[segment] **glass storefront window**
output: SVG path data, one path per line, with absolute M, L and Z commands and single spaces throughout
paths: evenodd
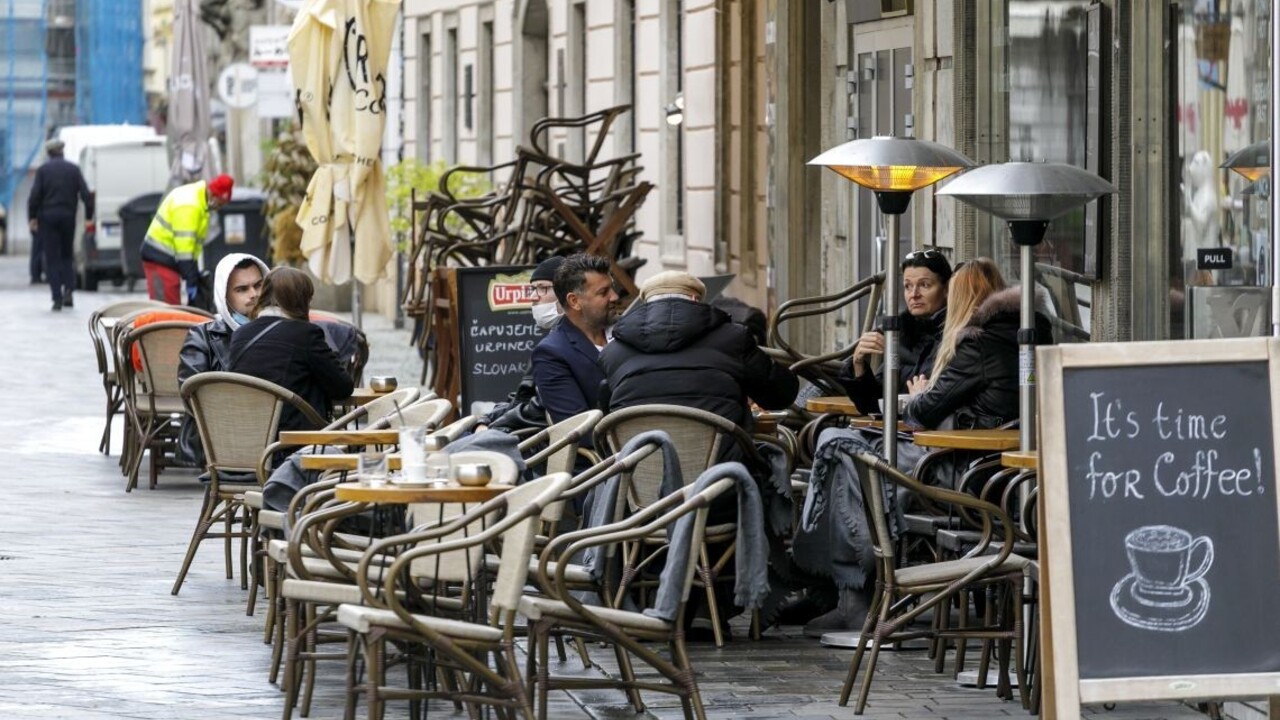
M 1170 326 L 1172 338 L 1267 334 L 1267 294 L 1245 288 L 1270 285 L 1267 178 L 1253 188 L 1244 177 L 1219 167 L 1230 154 L 1269 136 L 1269 44 L 1271 0 L 1198 0 L 1175 5 L 1171 25 L 1174 80 L 1171 95 L 1174 129 L 1170 152 L 1176 189 L 1169 247 Z M 1205 269 L 1206 251 L 1230 259 L 1230 269 Z
M 996 143 L 1002 125 L 1007 138 L 1004 147 L 993 147 L 992 160 L 1063 162 L 1098 172 L 1099 145 L 1106 137 L 1098 129 L 1106 114 L 1100 110 L 1105 99 L 1099 91 L 1098 38 L 1100 31 L 1095 16 L 1091 43 L 1090 0 L 1006 0 L 1004 23 L 993 19 L 989 26 L 993 37 L 990 46 L 991 130 Z M 1044 242 L 1035 248 L 1041 300 L 1058 319 L 1056 336 L 1061 343 L 1089 340 L 1091 285 L 1097 271 L 1097 211 L 1080 209 L 1052 221 Z M 990 244 L 982 250 L 996 259 L 1009 282 L 1019 281 L 1018 248 L 1010 241 L 1005 222 L 990 217 Z M 1005 118 L 998 117 L 1002 109 L 1008 109 Z

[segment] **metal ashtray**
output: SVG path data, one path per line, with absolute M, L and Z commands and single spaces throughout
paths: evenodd
M 376 392 L 389 392 L 394 391 L 397 387 L 397 381 L 395 377 L 391 376 L 373 376 L 370 380 L 370 389 Z
M 455 466 L 454 471 L 455 480 L 462 486 L 482 487 L 490 483 L 493 475 L 490 465 L 486 463 L 460 463 Z

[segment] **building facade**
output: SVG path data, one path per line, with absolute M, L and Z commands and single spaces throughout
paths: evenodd
M 871 193 L 805 162 L 823 150 L 854 138 L 888 134 L 929 139 L 957 148 L 981 164 L 1014 160 L 1065 162 L 1092 170 L 1115 184 L 1119 193 L 1055 221 L 1035 260 L 1064 340 L 1134 340 L 1265 333 L 1271 249 L 1266 180 L 1253 184 L 1219 167 L 1232 152 L 1267 138 L 1271 119 L 1268 0 L 1198 0 L 1170 5 L 1162 0 L 579 0 L 405 0 L 405 154 L 424 160 L 486 164 L 509 160 L 534 120 L 547 115 L 573 116 L 624 102 L 636 106 L 628 121 L 614 128 L 608 153 L 642 152 L 645 177 L 658 187 L 636 220 L 645 237 L 636 252 L 648 261 L 641 274 L 669 268 L 738 273 L 730 292 L 759 306 L 840 290 L 877 270 L 885 232 Z M 937 245 L 957 260 L 990 255 L 1017 281 L 1016 254 L 1003 223 L 925 190 L 913 197 L 901 249 Z M 813 351 L 848 344 L 857 334 L 861 308 L 788 329 L 794 342 Z M 1198 255 L 1204 250 L 1229 250 L 1230 268 L 1204 269 Z M 582 141 L 565 135 L 552 141 L 572 158 Z
M 536 121 L 546 116 L 574 117 L 624 103 L 634 107 L 611 128 L 600 160 L 640 153 L 644 179 L 657 186 L 635 218 L 643 236 L 633 252 L 647 260 L 640 277 L 675 267 L 699 275 L 733 272 L 738 276 L 729 292 L 759 306 L 768 301 L 764 167 L 763 46 L 757 41 L 762 35 L 763 3 L 701 0 L 406 0 L 404 7 L 404 155 L 426 162 L 442 160 L 450 164 L 493 165 L 513 159 L 516 146 L 529 144 L 529 131 Z M 582 157 L 589 139 L 581 133 L 563 131 L 550 137 L 548 150 L 571 159 Z

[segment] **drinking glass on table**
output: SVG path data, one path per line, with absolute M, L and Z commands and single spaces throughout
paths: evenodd
M 379 452 L 365 452 L 358 455 L 357 472 L 357 478 L 361 484 L 370 487 L 380 487 L 386 485 L 388 474 L 388 464 L 386 454 Z
M 399 444 L 403 479 L 408 482 L 422 483 L 426 478 L 426 426 L 417 427 L 402 427 L 399 431 Z

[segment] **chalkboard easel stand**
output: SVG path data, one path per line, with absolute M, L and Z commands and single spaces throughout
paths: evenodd
M 1088 375 L 1094 383 L 1110 374 L 1112 385 L 1160 388 L 1160 399 L 1175 405 L 1204 400 L 1203 387 L 1210 385 L 1230 408 L 1249 402 L 1264 406 L 1241 411 L 1250 421 L 1239 422 L 1240 415 L 1229 416 L 1232 433 L 1253 427 L 1258 435 L 1250 441 L 1264 449 L 1257 496 L 1261 515 L 1248 515 L 1259 529 L 1248 557 L 1258 558 L 1263 543 L 1280 543 L 1274 520 L 1280 511 L 1280 460 L 1269 448 L 1280 447 L 1280 422 L 1275 418 L 1280 399 L 1280 339 L 1243 339 L 1235 340 L 1116 343 L 1063 346 L 1038 349 L 1041 450 L 1040 501 L 1040 683 L 1042 716 L 1049 720 L 1080 720 L 1082 705 L 1162 700 L 1212 700 L 1267 697 L 1270 717 L 1280 719 L 1280 671 L 1262 654 L 1254 667 L 1233 667 L 1236 657 L 1189 668 L 1181 662 L 1185 653 L 1143 655 L 1132 673 L 1099 670 L 1099 634 L 1082 635 L 1082 628 L 1097 627 L 1107 618 L 1086 595 L 1076 597 L 1079 582 L 1088 591 L 1099 576 L 1110 578 L 1118 573 L 1091 573 L 1077 567 L 1077 554 L 1081 563 L 1102 561 L 1095 535 L 1107 530 L 1101 520 L 1108 504 L 1072 506 L 1083 496 L 1080 458 L 1090 456 L 1086 448 L 1119 447 L 1119 452 L 1162 452 L 1148 429 L 1132 436 L 1140 440 L 1085 447 L 1091 432 L 1078 420 L 1092 395 L 1068 381 Z M 1242 633 L 1231 634 L 1232 641 L 1265 651 L 1275 636 L 1261 629 L 1253 639 Z M 1161 367 L 1184 371 L 1193 382 L 1159 382 Z M 1151 418 L 1150 399 L 1142 406 L 1133 391 L 1129 407 L 1143 407 L 1142 417 Z M 1162 518 L 1141 509 L 1151 505 L 1133 506 L 1147 524 Z M 1214 518 L 1205 509 L 1212 505 L 1197 505 L 1200 518 Z M 1243 515 L 1235 514 L 1218 524 L 1242 522 Z M 1086 529 L 1074 534 L 1072 526 L 1091 520 Z M 1145 504 L 1158 495 L 1148 486 Z M 1219 564 L 1233 555 L 1220 549 Z M 1218 597 L 1230 598 L 1230 585 Z M 1164 504 L 1158 512 L 1170 512 Z

